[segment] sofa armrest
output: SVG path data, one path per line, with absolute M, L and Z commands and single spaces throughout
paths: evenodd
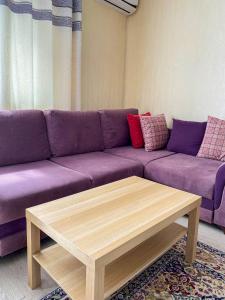
M 214 195 L 214 208 L 215 210 L 219 208 L 221 203 L 222 198 L 225 185 L 225 163 L 219 167 L 217 171 L 215 184 Z
M 221 227 L 225 228 L 225 188 L 221 199 L 221 200 L 219 208 L 214 210 L 214 214 L 213 223 Z

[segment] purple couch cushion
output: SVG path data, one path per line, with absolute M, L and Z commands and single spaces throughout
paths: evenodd
M 145 168 L 144 174 L 145 178 L 170 186 L 176 188 L 190 192 L 212 200 L 213 198 L 214 187 L 215 183 L 217 170 L 222 163 L 218 161 L 207 159 L 199 158 L 183 154 L 175 154 L 161 159 L 149 163 Z
M 103 150 L 103 140 L 99 113 L 97 111 L 79 112 L 65 111 L 54 110 L 45 112 L 47 123 L 48 133 L 52 154 L 56 157 L 76 154 Z
M 91 182 L 88 177 L 79 173 L 62 167 L 50 161 L 45 160 L 45 161 L 36 162 L 0 168 L 0 224 L 2 224 L 24 217 L 26 208 L 49 201 L 65 196 L 82 191 L 91 187 Z
M 42 111 L 34 110 L 21 110 L 19 111 L 0 111 L 0 166 L 10 165 L 34 161 L 44 160 L 50 157 L 50 152 L 44 115 Z
M 202 142 L 206 128 L 207 122 L 196 122 L 173 119 L 173 127 L 168 144 L 167 145 L 167 150 L 196 156 L 198 152 Z
M 128 145 L 131 143 L 130 138 L 129 128 L 127 119 L 127 115 L 130 114 L 138 114 L 138 109 L 134 109 L 129 109 L 107 110 L 103 110 L 99 111 L 99 112 L 101 116 L 101 124 L 103 132 L 104 144 L 104 148 L 109 149 L 115 147 L 124 146 Z
M 134 148 L 131 146 L 125 146 L 123 147 L 119 147 L 111 149 L 106 149 L 105 152 L 108 153 L 125 158 L 131 159 L 139 162 L 145 165 L 151 161 L 164 157 L 174 154 L 175 153 L 165 150 L 161 150 L 148 152 L 146 151 L 142 148 Z
M 102 152 L 92 152 L 94 153 L 89 153 L 71 156 L 58 158 L 52 158 L 53 161 L 63 166 L 79 172 L 90 178 L 93 182 L 93 186 L 98 186 L 104 184 L 134 175 L 139 176 L 143 176 L 143 166 L 138 162 Z

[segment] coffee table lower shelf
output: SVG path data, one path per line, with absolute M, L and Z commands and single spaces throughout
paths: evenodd
M 180 225 L 173 223 L 149 239 L 107 266 L 105 270 L 105 292 L 104 297 L 107 298 L 131 279 L 142 271 L 156 260 L 169 249 L 182 237 L 187 233 L 187 229 Z M 85 295 L 86 267 L 78 260 L 60 246 L 56 244 L 34 255 L 34 258 L 40 265 L 64 290 L 72 299 L 79 300 L 86 300 Z

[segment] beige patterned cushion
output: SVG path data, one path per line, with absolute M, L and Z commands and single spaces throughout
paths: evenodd
M 161 114 L 157 116 L 140 116 L 142 130 L 145 143 L 145 150 L 147 151 L 151 151 L 163 148 L 166 144 L 168 140 L 168 130 L 165 117 L 164 114 Z
M 225 120 L 222 120 L 215 117 L 209 116 L 205 133 L 200 149 L 197 155 L 199 157 L 225 161 Z

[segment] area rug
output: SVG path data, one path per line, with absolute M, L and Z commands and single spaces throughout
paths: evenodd
M 192 266 L 185 264 L 184 257 L 186 241 L 184 237 L 172 248 L 158 260 L 139 275 L 128 283 L 113 295 L 111 296 L 110 300 L 160 300 L 164 299 L 168 300 L 191 299 L 195 300 L 202 299 L 216 299 L 225 300 L 225 253 L 224 253 L 201 242 L 198 242 L 197 255 L 196 260 Z M 58 288 L 40 300 L 70 300 L 70 299 L 61 288 Z

